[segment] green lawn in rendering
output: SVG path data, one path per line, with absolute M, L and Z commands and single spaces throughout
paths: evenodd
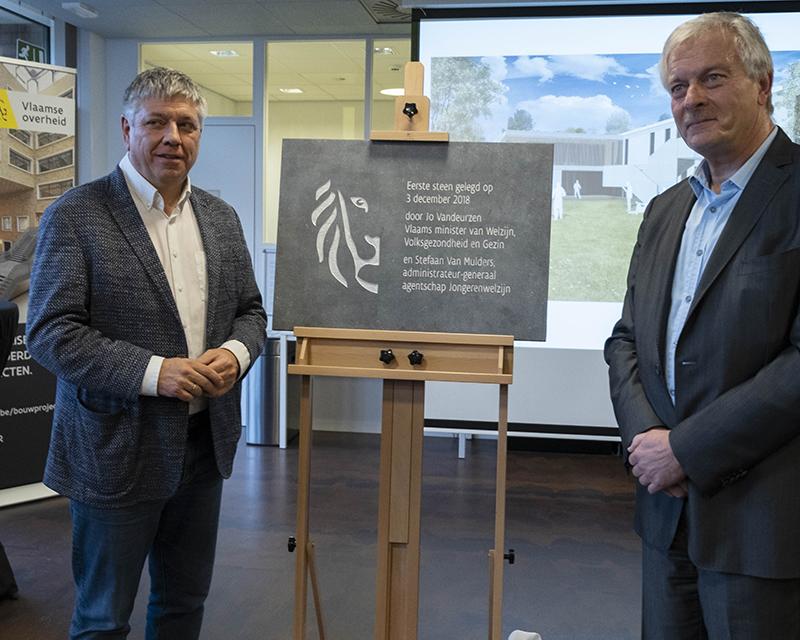
M 584 198 L 580 200 L 567 197 L 564 201 L 564 218 L 551 221 L 549 296 L 550 300 L 579 301 L 598 301 L 621 302 L 624 296 L 628 266 L 642 216 L 627 214 L 623 198 Z

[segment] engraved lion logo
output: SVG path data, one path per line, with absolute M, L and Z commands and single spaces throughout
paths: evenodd
M 348 203 L 365 213 L 369 212 L 368 202 L 362 197 L 345 198 L 339 189 L 331 189 L 331 182 L 329 179 L 316 190 L 317 205 L 311 215 L 312 224 L 317 228 L 316 247 L 319 264 L 326 259 L 326 243 L 327 245 L 327 263 L 330 272 L 337 281 L 345 287 L 350 286 L 339 265 L 339 250 L 342 234 L 352 260 L 355 280 L 362 288 L 374 294 L 378 294 L 378 284 L 366 280 L 359 275 L 364 266 L 380 265 L 380 237 L 364 235 L 363 240 L 374 249 L 373 255 L 366 259 L 361 257 L 353 236 L 348 208 Z M 332 240 L 327 242 L 328 235 L 332 236 Z

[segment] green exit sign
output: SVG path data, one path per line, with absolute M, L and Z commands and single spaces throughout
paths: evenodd
M 16 43 L 17 59 L 40 63 L 45 63 L 47 62 L 45 49 L 44 48 L 17 38 Z

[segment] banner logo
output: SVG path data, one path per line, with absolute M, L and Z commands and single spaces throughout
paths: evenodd
M 12 109 L 7 90 L 5 89 L 0 89 L 0 128 L 17 128 L 17 122 L 15 118 L 13 109 Z
M 75 126 L 74 103 L 72 99 L 54 96 L 2 89 L 0 93 L 0 112 L 6 112 L 5 117 L 0 113 L 0 127 L 7 128 L 20 128 L 28 131 L 54 133 L 68 135 L 74 135 Z

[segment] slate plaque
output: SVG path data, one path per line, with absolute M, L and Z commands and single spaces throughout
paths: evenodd
M 499 334 L 510 334 L 521 340 L 545 340 L 546 334 L 551 194 L 553 147 L 545 144 L 437 143 L 303 140 L 285 140 L 283 146 L 277 249 L 273 329 L 286 330 L 302 326 Z

